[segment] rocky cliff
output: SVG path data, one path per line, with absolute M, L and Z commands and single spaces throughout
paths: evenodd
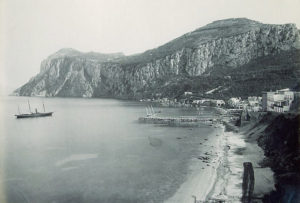
M 300 118 L 299 111 L 291 113 L 282 114 L 274 112 L 251 112 L 248 119 L 242 121 L 242 129 L 247 129 L 243 132 L 246 137 L 246 142 L 251 143 L 257 143 L 263 150 L 265 157 L 259 164 L 261 168 L 253 168 L 256 174 L 256 178 L 261 180 L 254 180 L 260 183 L 264 180 L 267 180 L 268 175 L 261 172 L 261 169 L 266 167 L 270 167 L 274 173 L 275 186 L 272 191 L 265 193 L 261 202 L 258 198 L 252 201 L 255 202 L 273 203 L 292 202 L 300 202 L 300 124 Z M 257 184 L 255 190 L 259 198 L 263 190 L 264 186 Z M 272 184 L 272 181 L 267 181 L 266 184 Z
M 188 90 L 202 93 L 210 89 L 222 86 L 219 90 L 219 95 L 226 94 L 234 85 L 231 77 L 238 70 L 243 72 L 247 70 L 246 65 L 252 63 L 258 59 L 262 60 L 266 57 L 275 57 L 287 52 L 294 52 L 299 46 L 299 32 L 294 24 L 276 25 L 269 25 L 246 19 L 229 19 L 216 21 L 192 32 L 186 34 L 164 45 L 137 55 L 127 56 L 119 54 L 82 53 L 72 49 L 63 49 L 50 56 L 41 63 L 41 72 L 27 83 L 14 92 L 22 96 L 32 96 L 36 95 L 70 97 L 105 97 L 128 98 L 132 99 L 153 97 L 157 95 L 175 97 Z M 299 64 L 292 61 L 293 67 L 292 71 L 285 71 L 289 74 L 296 75 L 291 82 L 298 85 L 298 71 Z M 300 52 L 295 52 L 297 59 Z M 251 76 L 253 80 L 257 76 Z M 279 84 L 280 87 L 287 84 Z M 268 84 L 264 88 L 269 88 Z M 239 94 L 237 90 L 235 94 Z
M 300 119 L 300 115 L 294 114 L 285 115 L 281 114 L 279 115 L 270 113 L 264 116 L 263 116 L 258 126 L 263 125 L 267 126 L 264 131 L 260 133 L 257 140 L 260 147 L 262 147 L 267 157 L 263 164 L 263 165 L 271 167 L 274 173 L 276 184 L 276 190 L 269 194 L 265 195 L 264 202 L 270 203 L 281 202 L 300 202 L 300 153 L 299 149 L 300 141 L 300 128 L 299 123 Z

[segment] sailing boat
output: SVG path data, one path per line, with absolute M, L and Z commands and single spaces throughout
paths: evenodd
M 42 117 L 52 116 L 53 112 L 45 112 L 45 106 L 43 102 L 43 106 L 44 112 L 38 112 L 36 108 L 34 113 L 33 111 L 32 113 L 31 109 L 30 104 L 28 99 L 28 103 L 29 111 L 31 113 L 25 114 L 21 114 L 20 111 L 19 106 L 18 108 L 19 114 L 15 115 L 17 119 L 18 118 L 27 118 Z
M 146 107 L 146 113 L 147 117 L 151 117 L 156 116 L 155 112 L 152 106 L 153 105 Z

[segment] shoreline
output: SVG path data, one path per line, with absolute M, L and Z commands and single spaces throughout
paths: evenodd
M 198 160 L 191 160 L 190 168 L 191 172 L 187 177 L 187 178 L 172 196 L 163 202 L 172 203 L 188 203 L 201 202 L 205 201 L 207 197 L 214 185 L 217 179 L 217 170 L 221 161 L 222 157 L 223 145 L 223 139 L 225 128 L 222 124 L 210 135 L 215 137 L 210 139 L 204 144 L 214 147 L 218 149 L 208 152 L 208 148 L 202 149 L 201 153 L 197 159 Z M 199 160 L 199 157 L 204 156 L 204 155 L 209 157 L 209 161 L 207 162 Z
M 273 176 L 273 171 L 268 167 L 260 167 L 261 161 L 265 158 L 263 150 L 258 145 L 256 142 L 251 142 L 247 139 L 247 135 L 246 131 L 250 129 L 251 124 L 241 128 L 237 131 L 232 130 L 228 131 L 223 123 L 214 133 L 218 134 L 217 139 L 211 139 L 208 144 L 217 148 L 213 151 L 215 156 L 212 156 L 209 162 L 209 165 L 204 168 L 202 163 L 193 162 L 190 167 L 192 172 L 188 176 L 186 180 L 175 193 L 164 202 L 171 203 L 187 203 L 214 202 L 218 201 L 229 202 L 241 202 L 242 194 L 243 168 L 243 162 L 252 162 L 255 176 L 255 184 L 253 194 L 256 199 L 262 199 L 264 195 L 274 190 L 274 186 L 275 182 Z
M 253 195 L 257 200 L 262 199 L 264 195 L 274 190 L 274 181 L 273 174 L 272 170 L 268 167 L 261 167 L 260 164 L 265 157 L 263 151 L 256 142 L 249 142 L 246 132 L 250 129 L 251 125 L 247 125 L 239 129 L 239 131 L 230 131 L 224 132 L 224 138 L 223 159 L 218 168 L 217 173 L 217 178 L 212 189 L 206 199 L 207 202 L 212 201 L 240 202 L 242 197 L 243 167 L 243 162 L 251 162 L 253 165 L 255 180 Z
M 207 197 L 206 201 L 221 201 L 240 202 L 242 195 L 242 184 L 243 166 L 238 159 L 242 157 L 237 157 L 234 152 L 236 149 L 245 147 L 244 139 L 240 138 L 234 137 L 234 133 L 232 131 L 228 131 L 224 133 L 224 139 L 223 144 L 224 142 L 222 161 L 219 165 L 219 167 L 217 170 L 217 176 L 216 180 L 212 189 Z

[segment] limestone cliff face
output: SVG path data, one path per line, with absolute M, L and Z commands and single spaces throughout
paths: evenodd
M 39 74 L 33 78 L 26 84 L 15 91 L 18 95 L 27 96 L 41 95 L 46 96 L 79 97 L 102 97 L 104 96 L 122 98 L 137 98 L 146 97 L 146 92 L 150 89 L 154 89 L 163 85 L 167 86 L 170 79 L 177 77 L 194 77 L 206 75 L 210 75 L 211 73 L 239 67 L 246 64 L 255 59 L 264 56 L 279 54 L 284 51 L 293 49 L 299 47 L 299 32 L 294 24 L 277 25 L 268 25 L 245 19 L 227 19 L 229 20 L 217 21 L 176 39 L 162 46 L 152 50 L 147 51 L 141 54 L 132 56 L 124 56 L 120 54 L 111 54 L 83 53 L 69 49 L 63 49 L 52 55 L 41 63 L 41 70 Z

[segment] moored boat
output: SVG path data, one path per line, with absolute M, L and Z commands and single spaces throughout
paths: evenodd
M 43 104 L 44 112 L 38 112 L 36 108 L 35 111 L 36 112 L 31 112 L 31 109 L 29 101 L 28 100 L 28 104 L 30 113 L 25 114 L 21 114 L 20 111 L 20 110 L 18 107 L 19 114 L 14 115 L 17 116 L 15 117 L 19 119 L 20 118 L 30 118 L 41 117 L 45 117 L 52 116 L 53 112 L 45 112 L 45 107 L 43 102 Z
M 15 115 L 17 119 L 18 118 L 28 118 L 39 117 L 43 117 L 52 116 L 53 112 L 47 112 L 43 113 L 37 112 L 38 113 L 23 114 L 19 114 Z

